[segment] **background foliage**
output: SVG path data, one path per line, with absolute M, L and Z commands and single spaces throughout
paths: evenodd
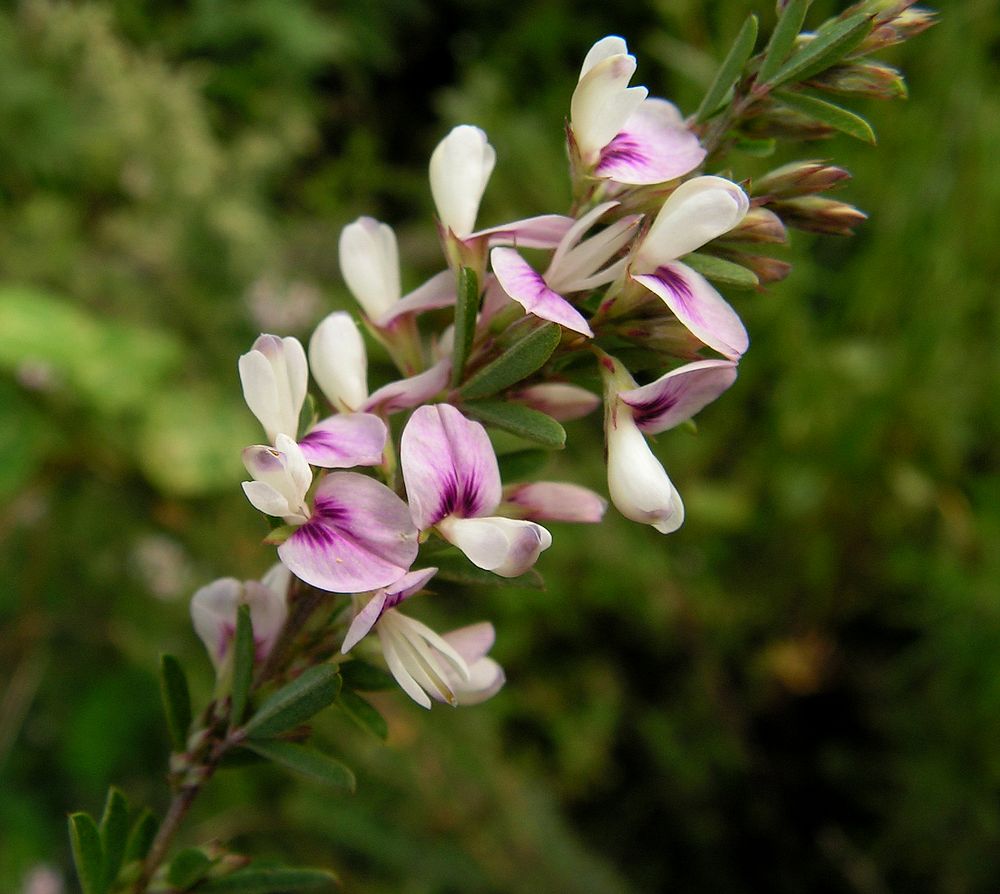
M 1000 177 L 991 156 L 1000 140 L 1000 18 L 989 0 L 944 7 L 941 25 L 887 58 L 907 71 L 913 100 L 868 108 L 881 140 L 875 149 L 841 138 L 790 157 L 833 157 L 856 175 L 844 196 L 873 215 L 854 240 L 794 236 L 792 276 L 766 293 L 734 296 L 754 339 L 735 388 L 700 417 L 698 432 L 663 435 L 659 449 L 690 510 L 685 528 L 668 538 L 611 514 L 600 528 L 560 528 L 540 564 L 548 590 L 495 590 L 472 604 L 458 588 L 427 602 L 423 617 L 446 626 L 492 617 L 509 686 L 486 707 L 423 714 L 397 692 L 378 699 L 391 724 L 388 747 L 332 715 L 320 732 L 359 773 L 359 794 L 335 800 L 270 771 L 229 770 L 209 787 L 193 816 L 192 837 L 234 839 L 248 852 L 337 868 L 348 890 L 372 892 L 991 891 L 1000 872 L 1000 456 L 1000 318 L 995 305 Z M 239 449 L 259 436 L 240 399 L 234 359 L 261 329 L 304 335 L 327 309 L 348 305 L 335 263 L 339 227 L 363 212 L 388 220 L 399 230 L 409 287 L 439 268 L 425 173 L 429 150 L 454 122 L 486 128 L 500 157 L 480 218 L 485 224 L 568 205 L 561 127 L 581 57 L 596 37 L 621 32 L 640 59 L 639 81 L 691 111 L 751 4 L 745 0 L 633 2 L 611 14 L 605 4 L 559 0 L 531 5 L 414 0 L 121 2 L 26 0 L 0 11 L 0 624 L 0 890 L 16 891 L 39 862 L 69 875 L 64 814 L 81 806 L 97 812 L 108 782 L 117 781 L 135 801 L 162 803 L 166 740 L 155 689 L 156 654 L 165 648 L 202 664 L 202 695 L 211 687 L 211 669 L 187 623 L 187 597 L 213 576 L 255 577 L 269 562 L 259 521 L 239 494 Z M 576 422 L 552 476 L 602 486 L 599 419 Z M 744 159 L 738 178 L 782 160 Z

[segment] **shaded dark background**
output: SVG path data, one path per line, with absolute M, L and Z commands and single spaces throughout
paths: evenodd
M 611 514 L 600 528 L 554 526 L 555 544 L 541 559 L 547 590 L 445 591 L 420 607 L 421 617 L 443 628 L 491 617 L 509 685 L 485 707 L 425 714 L 396 692 L 378 699 L 392 730 L 387 747 L 332 714 L 319 735 L 359 773 L 358 795 L 335 799 L 272 771 L 230 771 L 212 783 L 186 829 L 191 843 L 215 835 L 255 854 L 334 867 L 350 892 L 990 892 L 1000 874 L 1000 484 L 997 459 L 1000 316 L 996 311 L 1000 121 L 998 15 L 992 1 L 942 4 L 942 24 L 885 58 L 906 69 L 913 98 L 900 104 L 860 103 L 881 138 L 877 149 L 839 138 L 763 160 L 733 156 L 737 178 L 792 158 L 832 157 L 856 175 L 842 196 L 872 214 L 853 240 L 793 236 L 793 275 L 764 294 L 733 294 L 754 340 L 735 388 L 699 417 L 699 432 L 662 435 L 657 449 L 688 504 L 686 527 L 667 538 Z M 479 218 L 485 224 L 568 206 L 561 128 L 582 55 L 604 33 L 622 33 L 641 62 L 637 80 L 690 112 L 749 8 L 770 28 L 774 11 L 739 0 L 539 4 L 213 0 L 183 3 L 24 1 L 0 11 L 0 759 L 0 890 L 19 891 L 29 870 L 44 863 L 69 878 L 65 813 L 98 808 L 111 781 L 134 801 L 163 805 L 166 744 L 153 671 L 161 649 L 189 658 L 202 697 L 211 691 L 211 669 L 186 619 L 190 592 L 217 575 L 257 576 L 269 563 L 258 518 L 239 493 L 239 448 L 260 438 L 241 401 L 234 361 L 261 329 L 305 336 L 324 313 L 349 302 L 335 263 L 340 226 L 366 212 L 398 228 L 407 287 L 440 268 L 425 172 L 430 149 L 455 122 L 485 127 L 500 157 Z M 571 424 L 569 445 L 547 474 L 603 488 L 599 419 Z M 840 7 L 817 1 L 814 21 Z

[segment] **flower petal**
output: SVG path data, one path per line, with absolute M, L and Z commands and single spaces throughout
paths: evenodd
M 589 50 L 582 65 L 578 80 L 583 78 L 588 72 L 598 64 L 611 56 L 628 54 L 627 43 L 622 37 L 615 35 L 608 35 L 596 42 Z
M 379 317 L 375 318 L 377 327 L 385 328 L 402 315 L 411 313 L 415 314 L 452 305 L 456 302 L 456 281 L 454 273 L 450 270 L 444 270 L 432 277 L 416 289 L 404 296 Z
M 582 387 L 570 384 L 556 382 L 533 385 L 510 393 L 510 399 L 521 402 L 532 408 L 547 414 L 558 421 L 569 421 L 582 418 L 595 410 L 601 403 L 600 397 Z
M 467 238 L 473 231 L 480 202 L 496 161 L 496 154 L 484 131 L 474 126 L 462 125 L 453 128 L 432 153 L 429 170 L 431 190 L 441 223 L 461 239 Z
M 368 399 L 362 408 L 367 411 L 376 411 L 387 414 L 414 407 L 427 402 L 447 386 L 450 377 L 452 362 L 450 357 L 446 357 L 425 371 L 414 376 L 390 383 L 375 391 Z
M 385 611 L 393 607 L 421 590 L 437 571 L 436 566 L 407 573 L 392 585 L 378 590 L 360 611 L 355 616 L 347 632 L 341 650 L 345 654 L 367 634 Z
M 214 581 L 196 591 L 190 603 L 190 611 L 192 622 L 196 632 L 203 642 L 214 665 L 218 669 L 228 653 L 235 631 L 237 609 L 243 593 L 243 584 L 234 578 L 228 577 Z
M 385 423 L 375 415 L 368 413 L 347 413 L 332 416 L 317 423 L 299 442 L 299 446 L 307 461 L 312 465 L 327 468 L 352 468 L 356 466 L 373 466 L 381 464 L 388 433 Z
M 530 569 L 535 563 L 540 553 L 549 547 L 552 541 L 550 533 L 543 527 L 529 521 L 498 517 L 460 518 L 450 516 L 439 521 L 438 529 L 446 539 L 461 550 L 474 565 L 503 577 L 516 577 Z
M 447 403 L 431 406 L 423 406 L 414 411 L 402 434 L 400 458 L 411 513 L 419 529 L 424 531 L 449 514 L 467 517 L 482 515 L 493 511 L 500 502 L 501 486 L 498 464 L 490 441 L 483 426 L 467 419 L 455 408 Z
M 691 179 L 680 185 L 667 199 L 638 249 L 632 264 L 632 272 L 649 273 L 663 264 L 678 259 L 736 227 L 746 214 L 749 207 L 749 199 L 737 184 L 719 177 L 704 176 Z
M 398 301 L 401 294 L 398 249 L 395 234 L 389 226 L 370 217 L 361 217 L 341 230 L 339 242 L 339 261 L 342 274 L 349 289 L 370 318 L 375 319 L 388 312 Z
M 573 135 L 583 160 L 588 166 L 596 163 L 600 152 L 619 132 L 648 94 L 646 87 L 627 87 L 636 68 L 636 58 L 624 53 L 616 53 L 602 59 L 583 73 L 572 96 L 570 116 Z
M 265 334 L 258 337 L 250 351 L 239 358 L 238 367 L 246 403 L 265 429 L 269 440 L 273 443 L 278 433 L 296 437 L 299 417 L 307 389 L 308 369 L 304 350 L 298 340 L 293 337 L 282 338 Z
M 548 287 L 543 278 L 511 248 L 494 248 L 491 253 L 491 264 L 497 280 L 508 295 L 523 306 L 527 312 L 589 337 L 593 337 L 593 332 L 584 317 L 563 297 Z
M 343 311 L 337 311 L 328 315 L 314 331 L 309 344 L 309 355 L 313 376 L 323 392 L 334 407 L 343 412 L 351 412 L 359 408 L 367 398 L 367 361 L 365 345 L 359 329 L 349 314 Z
M 547 214 L 511 222 L 475 232 L 470 235 L 469 239 L 487 237 L 489 246 L 504 245 L 512 245 L 524 248 L 554 249 L 558 245 L 576 221 L 571 217 L 554 214 Z
M 623 127 L 603 149 L 594 174 L 600 177 L 631 185 L 649 185 L 665 182 L 682 176 L 696 169 L 705 158 L 706 152 L 695 135 L 687 129 L 675 106 L 663 99 L 647 98 L 626 121 Z
M 502 667 L 492 658 L 485 657 L 470 665 L 468 682 L 463 680 L 446 668 L 446 679 L 452 690 L 455 702 L 459 706 L 469 706 L 481 703 L 496 694 L 503 686 L 506 680 Z
M 700 274 L 683 264 L 676 262 L 663 265 L 651 274 L 633 275 L 633 279 L 640 283 L 662 299 L 679 321 L 705 344 L 732 360 L 738 359 L 749 347 L 749 337 L 737 313 L 709 282 Z
M 495 629 L 491 622 L 479 622 L 441 635 L 470 666 L 487 655 L 495 641 Z
M 689 363 L 666 374 L 650 384 L 632 390 L 620 392 L 618 397 L 631 407 L 636 424 L 645 434 L 656 434 L 674 427 L 690 418 L 718 397 L 735 382 L 737 375 L 737 364 L 731 361 L 710 359 Z
M 315 492 L 313 516 L 278 548 L 278 555 L 294 574 L 309 584 L 331 592 L 353 593 L 376 589 L 395 582 L 408 570 L 418 551 L 417 534 L 405 503 L 388 488 L 371 478 L 352 472 L 334 472 L 324 477 Z
M 600 523 L 607 508 L 607 501 L 591 490 L 571 483 L 553 482 L 535 482 L 512 486 L 505 493 L 505 501 L 515 506 L 520 517 L 535 521 L 547 520 L 584 523 Z

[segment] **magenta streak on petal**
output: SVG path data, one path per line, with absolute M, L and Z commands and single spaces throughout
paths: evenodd
M 703 360 L 687 364 L 642 387 L 619 393 L 621 400 L 631 408 L 636 423 L 641 430 L 648 434 L 658 434 L 687 420 L 717 398 L 734 383 L 737 377 L 736 362 L 720 360 Z
M 690 286 L 679 271 L 669 266 L 661 266 L 656 270 L 654 275 L 672 292 L 677 303 L 683 311 L 684 318 L 700 326 L 706 325 L 706 321 L 700 312 L 692 290 Z
M 298 442 L 303 455 L 310 464 L 326 468 L 351 468 L 355 466 L 374 466 L 380 464 L 388 434 L 385 424 L 376 416 L 366 413 L 351 413 L 332 416 L 318 423 Z
M 624 162 L 630 165 L 640 165 L 648 163 L 649 157 L 643 150 L 640 142 L 626 132 L 621 132 L 602 150 L 600 161 L 595 172 L 600 176 L 607 170 Z
M 447 386 L 451 370 L 451 358 L 445 358 L 423 372 L 409 378 L 390 383 L 380 388 L 371 395 L 362 407 L 366 411 L 377 410 L 387 414 L 410 408 L 426 402 Z

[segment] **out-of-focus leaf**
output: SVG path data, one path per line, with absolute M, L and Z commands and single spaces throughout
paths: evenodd
M 753 157 L 762 158 L 767 158 L 774 154 L 777 146 L 777 141 L 773 138 L 761 138 L 757 139 L 746 137 L 737 137 L 734 141 L 734 148 L 737 150 Z
M 83 894 L 101 894 L 105 889 L 103 881 L 103 859 L 100 834 L 94 821 L 88 814 L 82 812 L 69 815 L 69 830 L 74 861 Z
M 469 415 L 488 425 L 497 427 L 532 442 L 554 449 L 560 449 L 565 446 L 566 434 L 561 424 L 542 412 L 518 404 L 493 400 L 489 401 L 473 401 L 463 405 Z
M 263 867 L 252 866 L 237 871 L 229 875 L 207 881 L 200 885 L 197 890 L 206 894 L 273 894 L 324 889 L 339 883 L 337 877 L 329 871 L 309 868 Z
M 777 94 L 780 101 L 791 108 L 857 139 L 875 145 L 876 139 L 873 129 L 865 119 L 848 110 L 827 101 L 799 93 L 784 92 Z
M 806 80 L 838 62 L 860 43 L 871 29 L 871 15 L 858 13 L 841 21 L 837 21 L 822 29 L 789 58 L 785 64 L 766 82 L 769 87 L 774 88 L 790 82 Z
M 348 689 L 366 691 L 380 691 L 390 689 L 395 685 L 392 676 L 384 670 L 361 660 L 354 659 L 340 665 L 340 673 L 343 680 L 344 687 Z
M 246 734 L 259 738 L 277 735 L 307 720 L 319 711 L 333 703 L 340 689 L 341 681 L 336 669 L 330 665 L 319 665 L 308 669 L 297 678 L 271 695 L 260 707 L 245 727 Z
M 0 379 L 0 455 L 5 459 L 0 465 L 0 500 L 10 496 L 24 485 L 39 468 L 56 440 L 54 428 L 34 404 L 11 382 Z
M 172 860 L 167 870 L 167 881 L 174 888 L 183 891 L 191 887 L 204 877 L 212 865 L 212 860 L 200 849 L 196 847 L 182 849 Z
M 498 460 L 502 480 L 507 483 L 528 479 L 538 473 L 547 463 L 551 455 L 550 451 L 534 449 L 517 451 L 498 456 Z
M 461 383 L 465 365 L 472 347 L 479 303 L 479 291 L 477 275 L 471 268 L 462 267 L 458 276 L 457 297 L 454 314 L 454 339 L 452 377 L 452 387 L 456 387 Z
M 756 40 L 758 28 L 758 18 L 751 13 L 745 21 L 724 60 L 718 70 L 696 113 L 696 121 L 700 123 L 708 119 L 718 110 L 733 87 L 741 76 L 743 69 L 753 50 Z
M 488 397 L 522 380 L 542 367 L 560 343 L 562 329 L 555 323 L 546 323 L 514 343 L 494 360 L 471 377 L 460 389 L 462 396 L 469 400 Z
M 144 859 L 155 837 L 159 823 L 154 813 L 147 806 L 133 824 L 129 834 L 124 856 L 125 863 Z
M 298 744 L 277 740 L 260 740 L 250 739 L 243 742 L 243 747 L 285 768 L 293 771 L 313 781 L 344 791 L 353 792 L 355 788 L 355 778 L 353 773 L 348 767 L 336 760 L 320 752 Z
M 160 671 L 161 697 L 171 739 L 175 751 L 180 752 L 185 750 L 187 737 L 192 718 L 190 695 L 186 675 L 178 659 L 170 654 L 161 654 Z
M 362 729 L 373 734 L 378 738 L 384 741 L 388 736 L 388 726 L 383 716 L 368 702 L 352 690 L 344 689 L 340 694 L 337 701 L 338 706 Z
M 753 289 L 759 285 L 759 280 L 755 273 L 739 264 L 706 254 L 693 253 L 685 256 L 685 263 L 708 279 L 718 283 L 740 289 Z
M 790 0 L 782 12 L 769 42 L 757 77 L 760 82 L 765 82 L 777 72 L 787 57 L 801 29 L 807 12 L 812 0 Z
M 128 836 L 128 808 L 125 796 L 119 789 L 112 786 L 109 790 L 99 830 L 103 854 L 103 884 L 109 888 L 117 876 L 123 862 Z
M 234 727 L 239 725 L 245 712 L 253 674 L 255 647 L 249 605 L 239 605 L 233 649 L 233 666 L 230 723 Z

